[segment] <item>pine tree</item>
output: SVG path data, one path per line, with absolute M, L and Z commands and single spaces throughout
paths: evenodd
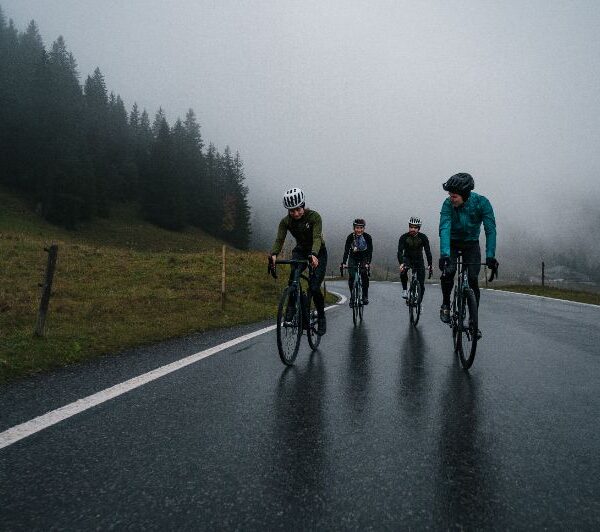
M 139 133 L 140 125 L 140 115 L 138 107 L 136 102 L 133 103 L 132 109 L 129 116 L 129 125 L 132 132 L 135 136 Z
M 211 141 L 204 158 L 204 166 L 206 179 L 205 198 L 206 202 L 202 213 L 203 217 L 202 224 L 206 231 L 218 237 L 222 235 L 223 203 L 223 187 L 222 172 L 220 155 Z
M 227 146 L 221 158 L 222 180 L 223 185 L 222 200 L 222 236 L 233 245 L 240 248 L 246 248 L 249 242 L 250 228 L 250 213 L 246 198 L 247 190 L 243 183 L 244 179 L 243 164 L 238 152 L 233 159 L 229 146 Z
M 189 224 L 196 226 L 202 226 L 205 220 L 205 211 L 207 203 L 207 192 L 206 174 L 202 150 L 203 146 L 203 142 L 200 131 L 200 127 L 196 120 L 195 114 L 193 110 L 189 108 L 183 126 L 184 131 L 183 142 L 184 149 L 182 154 L 186 170 L 184 177 L 183 185 L 186 190 L 186 210 L 187 214 L 186 219 Z
M 19 43 L 18 34 L 11 19 L 8 25 L 0 7 L 0 102 L 3 102 L 0 106 L 0 182 L 10 185 L 15 186 L 15 177 L 19 164 L 17 158 L 15 131 L 21 126 L 20 116 L 22 108 L 19 104 L 18 69 L 18 53 Z
M 96 68 L 92 76 L 87 77 L 84 87 L 84 97 L 86 108 L 86 138 L 95 178 L 96 213 L 100 216 L 107 217 L 109 213 L 110 199 L 111 195 L 109 175 L 110 171 L 108 161 L 108 96 L 104 78 L 100 70 Z
M 6 89 L 6 98 L 0 107 L 5 109 L 2 123 L 6 129 L 5 144 L 7 162 L 6 169 L 6 183 L 28 193 L 35 189 L 34 178 L 35 174 L 34 167 L 39 167 L 38 146 L 32 143 L 32 134 L 38 125 L 39 91 L 38 86 L 40 69 L 45 60 L 45 49 L 35 21 L 31 21 L 25 33 L 18 34 L 11 19 L 5 34 L 7 47 Z
M 163 126 L 167 122 L 165 113 L 161 106 L 155 115 L 155 118 L 152 127 L 152 132 L 155 138 L 158 138 L 160 131 Z
M 84 109 L 83 95 L 78 78 L 77 63 L 67 48 L 61 35 L 53 44 L 47 58 L 46 71 L 48 78 L 41 96 L 41 107 L 37 114 L 41 117 L 45 117 L 46 131 L 45 146 L 51 148 L 44 165 L 46 173 L 39 172 L 38 192 L 44 215 L 52 221 L 74 229 L 80 220 L 90 218 L 93 214 L 95 206 L 95 187 L 92 164 L 89 157 L 83 129 Z
M 135 143 L 134 152 L 136 164 L 138 171 L 138 189 L 135 195 L 140 203 L 143 204 L 144 192 L 144 184 L 148 179 L 148 174 L 150 167 L 150 159 L 152 147 L 154 140 L 147 111 L 144 109 L 140 117 L 139 126 L 135 132 Z
M 134 199 L 137 189 L 138 170 L 135 160 L 135 143 L 129 127 L 127 113 L 121 96 L 110 93 L 108 107 L 108 119 L 107 130 L 108 134 L 107 145 L 107 151 L 111 198 L 120 201 Z
M 146 219 L 164 228 L 175 230 L 182 229 L 185 225 L 185 205 L 183 197 L 183 192 L 178 185 L 178 177 L 173 173 L 174 165 L 174 145 L 169 126 L 163 113 L 160 109 L 155 118 L 154 127 L 156 138 L 152 147 L 150 159 L 150 167 L 147 174 L 144 189 L 143 211 Z
M 245 179 L 243 163 L 238 151 L 234 159 L 234 177 L 236 185 L 236 193 L 238 197 L 238 208 L 236 216 L 234 244 L 241 249 L 247 249 L 250 243 L 251 229 L 251 213 L 247 197 L 248 193 L 248 189 L 244 183 Z

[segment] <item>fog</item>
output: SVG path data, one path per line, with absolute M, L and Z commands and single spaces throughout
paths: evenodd
M 600 240 L 597 235 L 600 196 L 600 5 L 597 1 L 429 2 L 371 1 L 190 1 L 0 0 L 3 10 L 22 31 L 30 19 L 37 21 L 46 46 L 61 34 L 78 61 L 82 79 L 99 65 L 109 89 L 121 95 L 129 110 L 135 100 L 152 115 L 162 105 L 171 124 L 191 106 L 197 113 L 204 137 L 223 149 L 226 144 L 243 156 L 253 212 L 255 246 L 267 249 L 283 211 L 280 194 L 290 185 L 305 188 L 309 205 L 323 215 L 328 245 L 336 261 L 354 217 L 364 217 L 375 240 L 375 260 L 392 263 L 397 239 L 412 214 L 424 218 L 423 230 L 437 247 L 437 224 L 444 193 L 440 184 L 455 172 L 466 171 L 475 177 L 476 191 L 488 197 L 494 206 L 499 232 L 498 259 L 511 269 L 541 260 L 546 253 L 576 249 L 600 261 Z

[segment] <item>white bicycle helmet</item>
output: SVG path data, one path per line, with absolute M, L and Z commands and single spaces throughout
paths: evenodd
M 422 224 L 421 219 L 418 217 L 411 216 L 409 220 L 409 225 L 415 225 L 420 227 Z
M 283 204 L 286 209 L 294 209 L 303 206 L 305 202 L 305 195 L 302 189 L 294 187 L 288 190 L 284 193 L 283 200 Z

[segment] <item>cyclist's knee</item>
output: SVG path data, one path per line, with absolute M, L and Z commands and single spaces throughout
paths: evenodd
M 440 278 L 440 282 L 442 286 L 453 286 L 454 280 L 454 275 L 442 275 Z
M 322 295 L 321 292 L 320 288 L 320 284 L 313 284 L 311 283 L 309 287 L 310 291 L 313 296 L 316 296 L 320 294 Z

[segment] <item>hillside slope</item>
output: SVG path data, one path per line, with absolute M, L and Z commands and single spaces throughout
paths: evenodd
M 283 283 L 283 275 L 277 282 L 266 275 L 264 253 L 244 252 L 227 248 L 227 296 L 225 308 L 221 310 L 221 242 L 194 228 L 180 233 L 160 229 L 137 218 L 133 207 L 123 207 L 109 219 L 93 221 L 72 232 L 50 225 L 35 214 L 29 206 L 0 188 L 0 255 L 4 270 L 0 287 L 0 381 L 66 364 L 102 353 L 213 328 L 261 320 L 274 316 L 278 297 Z M 47 258 L 44 247 L 54 242 L 59 246 L 57 266 L 44 339 L 33 337 L 40 295 L 39 284 L 43 279 Z

